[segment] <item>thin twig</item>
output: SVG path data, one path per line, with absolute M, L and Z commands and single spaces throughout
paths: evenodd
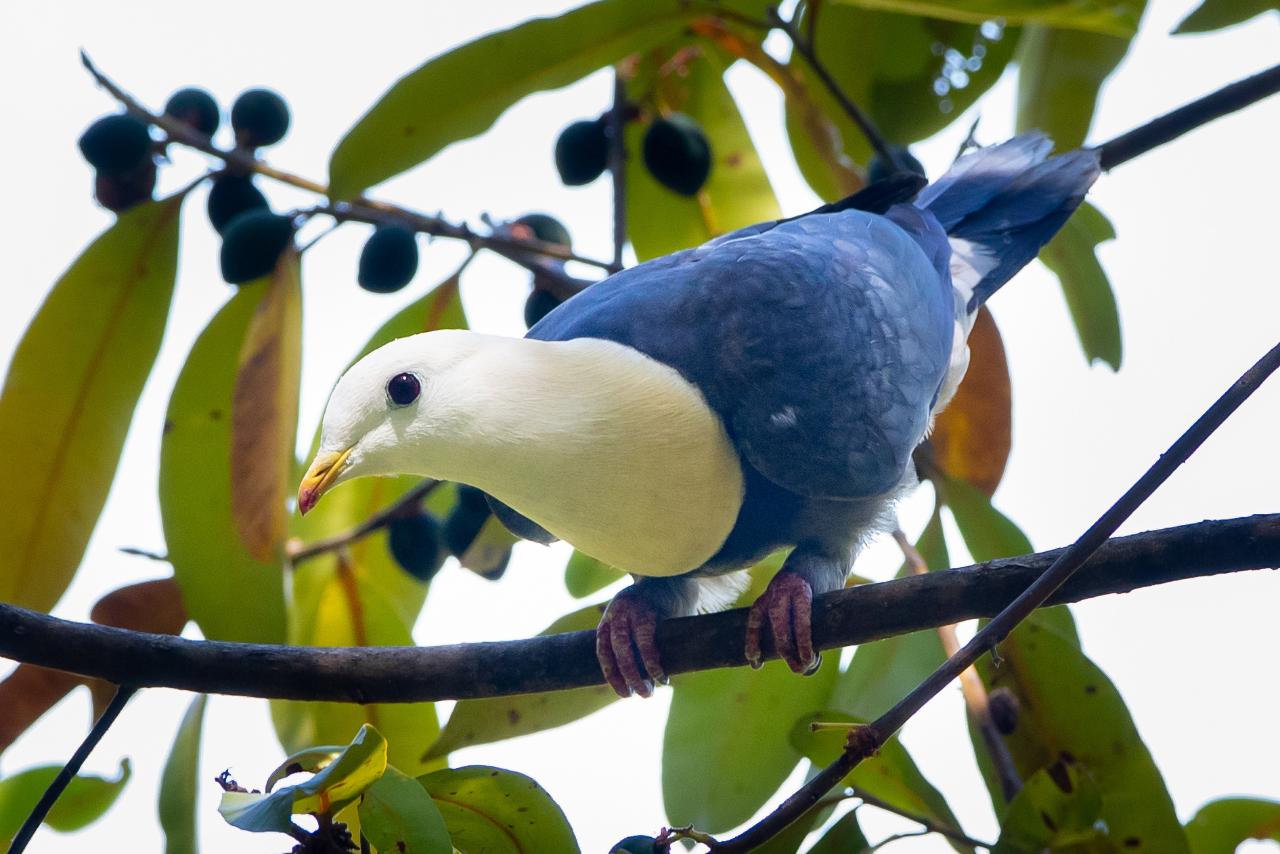
M 1047 601 L 1086 563 L 1129 516 L 1280 366 L 1280 343 L 1243 374 L 1078 540 L 1062 552 L 1043 573 L 966 644 L 876 721 L 850 732 L 849 743 L 840 757 L 812 778 L 771 813 L 737 837 L 717 845 L 716 852 L 746 852 L 777 834 L 841 781 L 859 763 L 874 752 L 950 682 L 1008 635 L 1019 623 Z
M 392 521 L 411 512 L 428 496 L 441 485 L 441 481 L 428 478 L 406 493 L 393 504 L 374 514 L 350 530 L 330 537 L 304 544 L 297 544 L 287 549 L 289 562 L 295 567 L 304 561 L 317 556 L 343 548 L 358 540 L 363 538 L 388 525 Z
M 851 789 L 853 795 L 868 805 L 894 814 L 921 825 L 927 832 L 936 833 L 955 841 L 975 847 L 990 849 L 992 844 L 972 838 L 955 827 L 937 822 L 929 817 L 911 813 L 881 799 L 854 785 Z
M 1265 71 L 1226 86 L 1097 146 L 1101 168 L 1108 170 L 1205 124 L 1250 105 L 1280 91 L 1280 64 Z
M 974 667 L 970 666 L 963 671 L 959 678 L 966 707 L 981 736 L 1001 785 L 1001 791 L 1006 802 L 1010 802 L 1022 787 L 1022 781 L 1012 756 L 991 719 L 988 694 L 981 678 Z M 926 561 L 900 528 L 892 533 L 913 572 L 918 575 L 928 574 L 930 569 Z M 955 655 L 960 647 L 955 625 L 943 625 L 937 630 L 944 652 L 948 657 Z
M 867 851 L 872 852 L 878 851 L 897 841 L 910 838 L 914 838 L 928 835 L 930 831 L 926 829 L 895 833 L 873 844 Z
M 571 260 L 608 270 L 612 269 L 611 263 L 576 254 L 563 245 L 499 234 L 479 234 L 465 224 L 456 224 L 433 216 L 362 196 L 349 202 L 337 202 L 322 211 L 341 219 L 377 224 L 393 222 L 429 235 L 466 241 L 474 248 L 488 249 L 531 269 L 531 256 L 544 256 L 561 260 Z M 129 112 L 164 131 L 169 140 L 195 149 L 220 159 L 234 171 L 259 174 L 281 182 L 329 198 L 327 185 L 274 167 L 256 157 L 251 151 L 240 148 L 224 149 L 217 146 L 206 136 L 174 117 L 153 112 L 100 71 L 82 50 L 80 60 L 91 76 Z
M 512 641 L 430 647 L 322 648 L 198 641 L 72 622 L 0 603 L 0 657 L 118 682 L 202 692 L 288 699 L 381 703 L 462 699 L 547 691 L 603 684 L 593 629 Z M 1055 551 L 842 589 L 814 600 L 813 630 L 816 648 L 831 649 L 997 614 L 1062 553 Z M 1280 513 L 1183 526 L 1112 540 L 1048 602 L 1057 604 L 1189 578 L 1280 566 Z M 740 609 L 665 621 L 658 626 L 658 640 L 669 674 L 746 664 L 743 649 L 747 610 Z
M 50 784 L 15 836 L 8 850 L 8 854 L 21 854 L 62 793 L 78 773 L 84 762 L 116 719 L 137 688 L 133 686 L 121 685 L 117 689 L 110 702 L 72 756 Z
M 127 546 L 117 548 L 120 553 L 144 558 L 152 561 L 169 563 L 169 556 L 166 554 L 139 547 Z
M 898 171 L 905 171 L 905 166 L 896 152 L 887 142 L 874 121 L 852 100 L 817 56 L 814 44 L 801 32 L 792 20 L 782 18 L 775 9 L 770 9 L 770 19 L 772 24 L 783 31 L 790 39 L 796 52 L 801 55 L 848 116 L 859 128 L 877 154 Z
M 627 233 L 626 208 L 627 204 L 625 128 L 628 106 L 625 83 L 619 69 L 615 68 L 613 102 L 607 118 L 609 140 L 608 167 L 611 174 L 613 213 L 613 249 L 612 268 L 615 272 L 623 269 L 623 254 Z

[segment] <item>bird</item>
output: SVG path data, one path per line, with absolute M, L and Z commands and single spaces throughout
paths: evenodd
M 620 696 L 649 695 L 668 680 L 655 632 L 660 619 L 728 606 L 745 587 L 745 570 L 780 548 L 791 550 L 749 612 L 743 651 L 745 662 L 760 667 L 769 644 L 795 673 L 812 673 L 820 662 L 812 634 L 812 599 L 842 586 L 863 543 L 892 526 L 895 502 L 918 482 L 911 456 L 966 373 L 969 335 L 977 310 L 1062 228 L 1101 172 L 1097 151 L 1081 149 L 1052 156 L 1052 141 L 1035 131 L 963 155 L 933 184 L 915 173 L 899 173 L 803 215 L 753 225 L 615 273 L 562 303 L 518 339 L 463 330 L 433 331 L 394 340 L 355 362 L 336 383 L 323 416 L 319 449 L 299 487 L 297 508 L 304 513 L 335 485 L 362 476 L 411 474 L 468 484 L 483 491 L 496 517 L 517 536 L 544 544 L 560 539 L 635 579 L 609 601 L 596 631 L 596 651 L 604 678 Z

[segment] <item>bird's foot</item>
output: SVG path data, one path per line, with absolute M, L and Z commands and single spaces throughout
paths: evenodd
M 625 698 L 634 693 L 644 697 L 652 696 L 654 684 L 665 684 L 669 681 L 662 667 L 656 642 L 657 612 L 642 596 L 631 593 L 631 587 L 615 596 L 606 609 L 596 630 L 596 652 L 602 672 L 608 683 L 619 696 Z
M 775 650 L 794 672 L 807 675 L 816 671 L 822 660 L 813 647 L 811 623 L 812 613 L 813 589 L 810 582 L 794 571 L 783 569 L 773 578 L 763 594 L 755 601 L 750 610 L 747 623 L 745 653 L 748 663 L 755 669 L 763 664 L 761 638 L 765 624 L 769 624 Z

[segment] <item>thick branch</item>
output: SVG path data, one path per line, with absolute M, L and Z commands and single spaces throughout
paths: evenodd
M 310 648 L 187 640 L 65 621 L 9 605 L 0 605 L 0 656 L 141 687 L 168 687 L 201 692 L 293 699 L 367 702 L 401 702 L 486 697 L 603 684 L 594 650 L 594 632 L 583 631 L 523 640 L 420 648 Z M 851 588 L 820 597 L 815 603 L 814 634 L 818 648 L 830 649 L 996 614 L 1023 592 L 1060 553 L 1055 551 Z M 1280 566 L 1280 514 L 1199 523 L 1120 538 L 1107 543 L 1084 568 L 1048 601 L 1054 605 L 1183 579 Z M 670 674 L 744 664 L 745 609 L 671 620 L 661 624 L 658 636 Z

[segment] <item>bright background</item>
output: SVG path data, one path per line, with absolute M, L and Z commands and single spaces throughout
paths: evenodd
M 1100 251 L 1120 301 L 1126 357 L 1120 373 L 1086 366 L 1055 280 L 1035 263 L 994 300 L 1013 371 L 1016 443 L 997 501 L 1042 549 L 1064 544 L 1080 533 L 1230 381 L 1280 338 L 1280 274 L 1274 257 L 1280 233 L 1280 98 L 1213 124 L 1103 176 L 1091 196 L 1121 235 Z M 577 4 L 560 2 L 481 2 L 445 9 L 434 3 L 229 3 L 196 14 L 168 3 L 12 2 L 0 6 L 0 96 L 7 117 L 0 143 L 4 180 L 0 219 L 5 276 L 0 288 L 0 359 L 6 360 L 48 288 L 74 256 L 112 217 L 91 202 L 91 173 L 74 146 L 83 126 L 116 106 L 81 70 L 75 51 L 86 47 L 99 66 L 154 108 L 180 85 L 205 85 L 226 105 L 243 89 L 264 84 L 286 95 L 295 116 L 289 137 L 266 153 L 276 165 L 323 180 L 330 147 L 394 80 L 432 55 L 490 30 Z M 1276 617 L 1280 576 L 1261 572 L 1181 583 L 1074 606 L 1086 651 L 1118 684 L 1185 820 L 1205 801 L 1231 793 L 1280 798 Z M 607 107 L 611 77 L 600 72 L 575 85 L 524 100 L 483 137 L 452 147 L 425 166 L 376 189 L 376 196 L 475 222 L 484 211 L 501 218 L 544 209 L 568 223 L 578 250 L 601 258 L 610 254 L 609 181 L 574 190 L 558 183 L 550 152 L 560 127 Z M 455 754 L 454 762 L 501 764 L 537 778 L 564 807 L 586 852 L 599 852 L 627 833 L 655 832 L 664 820 L 658 780 L 668 691 L 650 701 L 624 701 L 566 728 Z M 155 371 L 141 400 L 117 478 L 81 572 L 55 612 L 79 620 L 106 590 L 165 573 L 161 566 L 117 552 L 120 545 L 164 550 L 155 486 L 161 426 L 169 392 L 194 336 L 231 292 L 217 274 L 217 238 L 203 215 L 203 190 L 187 202 L 176 305 Z M 1193 0 L 1153 0 L 1128 57 L 1104 90 L 1091 139 L 1101 140 L 1277 61 L 1280 29 L 1276 15 L 1205 36 L 1167 36 Z M 464 252 L 443 240 L 426 248 L 419 278 L 399 296 L 370 296 L 354 286 L 355 260 L 366 230 L 349 225 L 305 257 L 306 322 L 301 434 L 309 438 L 335 376 L 384 318 L 446 276 Z M 1253 398 L 1122 530 L 1127 532 L 1277 509 L 1279 380 Z M 449 563 L 435 584 L 414 636 L 423 644 L 525 637 L 574 607 L 560 580 L 567 549 L 526 544 L 501 584 L 492 585 Z M 86 765 L 88 770 L 112 775 L 120 756 L 131 756 L 136 775 L 106 819 L 74 837 L 41 830 L 32 851 L 71 852 L 109 839 L 143 852 L 162 847 L 155 811 L 158 777 L 188 695 L 155 689 L 134 700 Z M 222 824 L 212 776 L 227 767 L 245 784 L 258 785 L 281 757 L 262 701 L 214 697 L 206 721 L 199 809 L 205 850 L 278 852 L 292 845 L 284 836 L 251 836 Z M 974 836 L 994 840 L 997 828 L 971 755 L 959 692 L 952 687 L 908 726 L 904 742 Z M 786 213 L 799 213 L 817 202 L 794 166 L 782 128 L 780 97 L 759 73 L 739 64 L 729 78 Z M 480 256 L 464 280 L 464 301 L 475 326 L 517 335 L 528 274 L 494 256 Z M 66 759 L 87 727 L 88 696 L 79 691 L 54 709 L 0 759 L 3 773 Z M 980 140 L 992 143 L 1012 133 L 1013 71 L 981 101 Z M 968 119 L 915 150 L 934 176 L 950 162 Z M 889 542 L 864 556 L 858 572 L 886 578 L 901 560 Z M 183 150 L 161 180 L 173 187 L 197 173 L 204 159 Z M 863 820 L 871 838 L 913 826 L 867 809 Z M 901 510 L 906 527 L 918 530 L 930 505 L 926 487 Z M 277 209 L 310 201 L 286 187 L 269 186 Z M 898 842 L 894 850 L 943 850 L 937 836 Z M 956 562 L 964 557 L 958 538 L 950 537 Z

